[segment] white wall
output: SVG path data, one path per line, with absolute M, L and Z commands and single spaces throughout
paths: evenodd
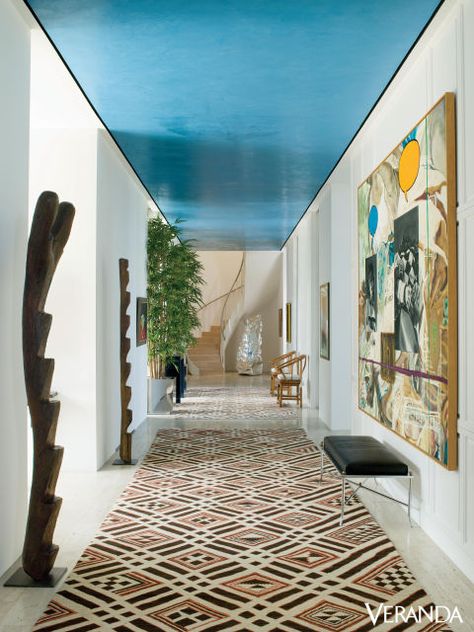
M 45 309 L 53 315 L 53 323 L 48 341 L 47 354 L 55 359 L 55 370 L 52 386 L 59 394 L 61 409 L 56 442 L 65 447 L 63 463 L 65 469 L 96 469 L 96 435 L 96 376 L 95 353 L 96 336 L 95 325 L 96 301 L 95 285 L 96 247 L 97 129 L 100 124 L 54 50 L 41 30 L 35 27 L 31 34 L 31 112 L 30 159 L 30 218 L 40 192 L 47 190 L 55 191 L 61 200 L 66 200 L 74 204 L 76 213 L 70 237 L 52 283 Z
M 282 349 L 283 353 L 293 350 L 298 350 L 298 333 L 297 329 L 298 315 L 298 304 L 297 300 L 298 292 L 298 257 L 297 253 L 298 249 L 298 236 L 296 233 L 288 242 L 285 249 L 286 255 L 286 272 L 284 269 L 284 277 L 283 312 L 283 347 Z M 286 336 L 287 328 L 287 315 L 286 304 L 291 303 L 291 328 L 290 342 L 287 342 Z M 301 231 L 302 230 L 298 230 L 298 235 Z
M 225 294 L 229 291 L 235 279 L 240 267 L 243 253 L 240 251 L 200 251 L 197 253 L 203 268 L 202 276 L 205 282 L 202 287 L 203 303 L 204 305 Z M 201 321 L 201 327 L 200 331 L 208 331 L 212 325 L 220 325 L 221 314 L 225 299 L 224 297 L 201 310 L 199 314 Z
M 332 209 L 331 202 L 331 191 L 329 187 L 319 196 L 318 204 L 313 204 L 314 209 L 318 209 L 319 219 L 319 279 L 314 281 L 319 293 L 320 285 L 330 282 L 330 340 L 329 359 L 319 358 L 319 413 L 322 420 L 332 428 L 331 405 L 333 399 L 332 380 L 332 365 L 335 360 L 333 351 L 334 339 L 337 335 L 336 325 L 337 319 L 332 306 L 332 296 L 334 292 L 334 286 L 331 275 L 331 213 Z M 319 332 L 320 326 L 318 309 L 315 325 Z M 348 419 L 347 427 L 351 424 Z
M 27 501 L 27 412 L 23 373 L 21 330 L 23 292 L 28 224 L 28 175 L 30 46 L 28 25 L 12 3 L 8 0 L 0 3 L 0 83 L 2 90 L 0 105 L 0 284 L 2 290 L 2 300 L 0 304 L 0 347 L 2 351 L 0 358 L 0 505 L 0 576 L 14 561 L 20 552 L 24 535 Z
M 320 334 L 319 329 L 315 324 L 319 322 L 320 296 L 318 284 L 319 276 L 319 250 L 315 245 L 319 243 L 319 227 L 320 217 L 318 212 L 312 212 L 308 214 L 311 218 L 310 233 L 311 236 L 309 246 L 310 254 L 309 258 L 310 266 L 309 280 L 312 297 L 310 309 L 311 317 L 309 324 L 310 335 L 309 336 L 310 344 L 307 353 L 309 358 L 307 395 L 310 407 L 315 408 L 319 408 L 319 394 L 320 372 L 319 362 L 320 344 Z
M 32 33 L 32 51 L 30 185 L 30 210 L 42 190 L 49 189 L 76 206 L 76 215 L 70 237 L 52 284 L 46 308 L 54 316 L 47 352 L 56 362 L 53 386 L 57 391 L 62 405 L 56 441 L 65 448 L 62 468 L 72 470 L 96 470 L 111 456 L 119 442 L 120 422 L 119 333 L 119 301 L 118 258 L 123 257 L 130 259 L 131 322 L 130 335 L 132 342 L 129 360 L 133 365 L 129 383 L 132 388 L 133 429 L 146 418 L 146 347 L 135 347 L 136 296 L 146 296 L 146 221 L 149 202 L 146 192 L 93 112 L 42 32 L 36 29 Z
M 30 166 L 30 208 L 33 212 L 38 195 L 44 190 L 54 190 L 61 200 L 69 201 L 76 207 L 76 213 L 69 240 L 57 268 L 45 307 L 46 311 L 53 315 L 53 322 L 48 340 L 46 355 L 55 359 L 55 370 L 51 387 L 58 392 L 61 406 L 56 442 L 64 447 L 63 468 L 95 470 L 96 439 L 95 434 L 96 411 L 95 320 L 96 307 L 95 284 L 96 254 L 96 229 L 95 225 L 97 162 L 96 158 L 97 130 L 31 129 Z
M 61 409 L 56 442 L 65 448 L 63 462 L 64 469 L 91 470 L 96 468 L 96 365 L 95 358 L 96 328 L 95 324 L 96 304 L 95 272 L 96 263 L 97 130 L 100 123 L 42 31 L 36 25 L 31 34 L 31 99 L 30 186 L 30 218 L 38 196 L 44 190 L 54 190 L 61 200 L 66 200 L 74 204 L 76 213 L 70 237 L 58 267 L 50 290 L 46 308 L 53 316 L 53 323 L 48 341 L 47 354 L 55 359 L 55 371 L 52 386 L 59 394 Z
M 264 371 L 269 371 L 272 359 L 280 353 L 280 339 L 278 335 L 278 309 L 282 302 L 281 275 L 281 253 L 273 251 L 250 251 L 246 253 L 245 270 L 245 291 L 243 313 L 240 325 L 236 329 L 226 349 L 226 371 L 236 371 L 236 355 L 242 332 L 244 319 L 258 314 L 262 315 L 263 326 L 262 341 L 262 352 L 264 367 Z
M 406 459 L 416 474 L 416 503 L 421 526 L 470 578 L 474 579 L 474 499 L 471 489 L 474 478 L 474 342 L 474 288 L 472 283 L 474 263 L 471 253 L 474 246 L 474 77 L 471 64 L 474 59 L 474 0 L 447 0 L 331 177 L 312 205 L 311 211 L 319 211 L 319 282 L 331 281 L 331 361 L 320 361 L 320 416 L 334 429 L 352 427 L 353 433 L 373 435 L 392 447 Z M 357 409 L 357 310 L 358 298 L 357 275 L 356 189 L 359 184 L 393 148 L 445 91 L 455 91 L 457 104 L 457 158 L 459 241 L 458 266 L 459 288 L 459 384 L 460 403 L 459 434 L 459 470 L 448 472 Z M 288 254 L 294 246 L 303 228 L 301 224 L 288 244 Z M 287 253 L 288 266 L 287 278 L 291 279 L 296 264 Z
M 351 329 L 354 312 L 347 308 L 352 302 L 351 285 L 351 276 L 347 273 L 351 263 L 350 255 L 352 242 L 351 223 L 347 221 L 347 209 L 352 208 L 351 167 L 349 160 L 345 159 L 340 164 L 331 181 L 330 234 L 330 277 L 336 281 L 330 286 L 330 316 L 332 320 L 329 361 L 331 389 L 331 405 L 330 417 L 332 430 L 349 428 L 351 416 L 351 398 L 339 396 L 344 392 L 349 393 L 351 389 L 352 350 Z M 328 365 L 327 361 L 320 359 Z
M 281 306 L 283 310 L 283 334 L 281 348 L 282 352 L 294 350 L 307 356 L 307 364 L 303 378 L 303 401 L 305 406 L 317 407 L 319 402 L 319 331 L 314 325 L 319 317 L 319 251 L 317 247 L 319 226 L 319 213 L 313 210 L 305 215 L 301 222 L 296 235 L 289 241 L 289 252 L 288 263 L 284 273 L 286 281 L 282 294 Z M 290 301 L 292 305 L 292 343 L 286 343 L 286 311 L 285 304 Z
M 65 446 L 63 468 L 78 470 L 97 469 L 112 454 L 117 444 L 120 420 L 113 409 L 119 397 L 119 384 L 113 389 L 119 358 L 114 356 L 118 346 L 118 312 L 113 309 L 114 296 L 118 290 L 118 255 L 131 259 L 132 297 L 146 294 L 145 243 L 148 201 L 146 193 L 104 131 L 100 123 L 41 31 L 37 27 L 21 0 L 1 0 L 0 5 L 0 83 L 4 88 L 0 102 L 0 277 L 4 300 L 1 304 L 0 413 L 0 576 L 20 555 L 24 535 L 28 497 L 28 470 L 32 460 L 28 450 L 28 420 L 22 361 L 21 316 L 27 243 L 30 222 L 39 192 L 49 189 L 76 205 L 76 215 L 70 237 L 52 283 L 46 308 L 54 316 L 46 353 L 57 361 L 52 386 L 59 391 L 61 406 L 56 442 Z M 146 348 L 131 347 L 134 427 L 146 416 Z M 133 335 L 135 314 L 133 303 L 131 313 Z
M 97 275 L 96 293 L 97 387 L 97 463 L 99 467 L 107 460 L 119 444 L 121 407 L 120 400 L 119 328 L 120 324 L 119 301 L 119 257 L 129 259 L 131 304 L 128 312 L 131 317 L 131 324 L 128 334 L 132 342 L 128 358 L 132 366 L 128 384 L 132 389 L 131 409 L 134 416 L 130 428 L 135 428 L 145 420 L 147 412 L 147 356 L 146 345 L 136 347 L 136 297 L 146 297 L 146 246 L 148 195 L 135 179 L 106 132 L 101 130 L 98 135 L 97 162 Z
M 31 33 L 31 101 L 30 106 L 31 120 L 34 127 L 45 129 L 87 129 L 103 127 L 70 74 L 65 68 L 63 63 L 52 47 L 49 41 L 37 24 L 35 23 Z M 19 5 L 19 0 L 14 1 Z

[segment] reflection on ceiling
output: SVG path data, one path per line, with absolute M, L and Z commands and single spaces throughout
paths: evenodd
M 185 237 L 196 239 L 199 249 L 277 249 L 282 245 L 437 6 L 435 0 L 400 0 L 393 2 L 378 0 L 129 0 L 30 0 L 30 5 L 96 109 L 168 220 L 185 218 Z

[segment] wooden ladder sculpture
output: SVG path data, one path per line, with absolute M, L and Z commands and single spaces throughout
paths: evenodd
M 114 461 L 114 465 L 131 465 L 136 463 L 136 460 L 132 460 L 132 435 L 128 429 L 132 421 L 132 410 L 128 408 L 132 393 L 132 388 L 126 384 L 131 371 L 131 363 L 126 360 L 132 343 L 127 335 L 130 325 L 130 317 L 127 313 L 130 303 L 130 293 L 127 288 L 129 283 L 129 273 L 128 269 L 129 263 L 127 259 L 121 258 L 119 262 L 120 294 L 120 384 L 121 406 L 121 422 L 119 458 Z
M 5 585 L 26 586 L 54 586 L 67 569 L 53 568 L 59 547 L 52 543 L 53 534 L 62 502 L 61 498 L 55 496 L 55 489 L 63 454 L 63 448 L 54 444 L 60 408 L 60 402 L 49 397 L 54 369 L 54 359 L 44 357 L 47 340 L 52 322 L 52 316 L 43 311 L 53 276 L 70 234 L 75 212 L 74 206 L 67 202 L 59 202 L 57 193 L 46 191 L 39 196 L 35 210 L 28 244 L 23 303 L 23 357 L 27 399 L 30 412 L 33 435 L 34 460 L 28 517 L 22 559 L 22 566 Z

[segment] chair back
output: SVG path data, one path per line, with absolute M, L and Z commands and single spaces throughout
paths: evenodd
M 297 371 L 300 379 L 302 379 L 303 374 L 305 370 L 307 361 L 307 356 L 304 354 L 300 354 L 302 355 L 297 356 Z
M 301 380 L 303 374 L 306 367 L 307 357 L 304 353 L 299 355 L 296 355 L 287 360 L 278 367 L 284 375 L 288 375 L 296 373 Z
M 294 350 L 291 351 L 276 357 L 272 359 L 271 363 L 272 367 L 278 367 L 283 363 L 297 354 L 298 353 Z

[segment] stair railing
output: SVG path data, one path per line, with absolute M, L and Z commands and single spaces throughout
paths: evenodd
M 227 344 L 241 317 L 243 308 L 245 268 L 245 253 L 243 253 L 238 271 L 229 290 L 204 304 L 199 308 L 198 313 L 201 314 L 201 324 L 200 329 L 195 331 L 196 338 L 203 331 L 209 329 L 218 320 L 220 330 L 220 357 L 222 366 L 225 371 L 225 351 Z M 219 302 L 224 301 L 218 319 L 214 313 L 214 323 L 212 313 L 209 317 L 210 322 L 205 322 L 202 315 L 205 309 Z M 194 367 L 195 372 L 197 367 Z
M 230 289 L 227 293 L 222 309 L 220 319 L 220 331 L 221 335 L 220 352 L 222 366 L 225 372 L 225 353 L 228 342 L 233 332 L 241 317 L 244 299 L 245 289 L 245 252 L 243 252 L 239 269 Z
M 215 298 L 201 306 L 197 311 L 200 312 L 209 306 L 218 301 L 229 296 L 229 294 L 237 291 L 243 287 L 243 285 L 239 285 L 239 286 L 233 289 L 229 292 L 227 292 Z

